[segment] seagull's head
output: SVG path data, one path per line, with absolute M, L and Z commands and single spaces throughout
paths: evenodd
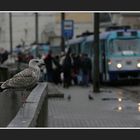
M 41 59 L 31 59 L 29 63 L 29 67 L 36 67 L 34 66 L 42 67 L 40 66 L 45 65 L 43 60 Z

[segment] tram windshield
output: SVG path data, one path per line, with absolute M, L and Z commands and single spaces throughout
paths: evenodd
M 140 54 L 140 39 L 113 39 L 115 40 L 111 40 L 110 43 L 109 47 L 109 51 L 111 55 L 119 54 L 128 55 L 133 55 Z

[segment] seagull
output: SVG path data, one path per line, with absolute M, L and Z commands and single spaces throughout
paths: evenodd
M 93 96 L 89 94 L 88 96 L 89 100 L 94 100 Z
M 1 93 L 3 90 L 10 89 L 29 89 L 35 86 L 39 80 L 40 76 L 40 70 L 39 66 L 42 65 L 43 61 L 40 59 L 31 59 L 29 62 L 29 67 L 18 73 L 11 78 L 2 83 L 2 86 L 1 84 L 0 89 Z
M 71 100 L 71 96 L 69 94 L 67 98 L 69 100 Z

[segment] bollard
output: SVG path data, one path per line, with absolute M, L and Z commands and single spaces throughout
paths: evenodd
M 8 75 L 8 67 L 4 66 L 0 66 L 0 82 L 3 82 L 7 80 L 9 76 Z

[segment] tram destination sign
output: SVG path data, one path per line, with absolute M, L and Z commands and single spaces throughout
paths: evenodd
M 71 39 L 73 37 L 74 29 L 74 21 L 72 20 L 64 20 L 62 23 L 62 29 L 61 27 L 62 31 L 62 36 L 66 39 Z

